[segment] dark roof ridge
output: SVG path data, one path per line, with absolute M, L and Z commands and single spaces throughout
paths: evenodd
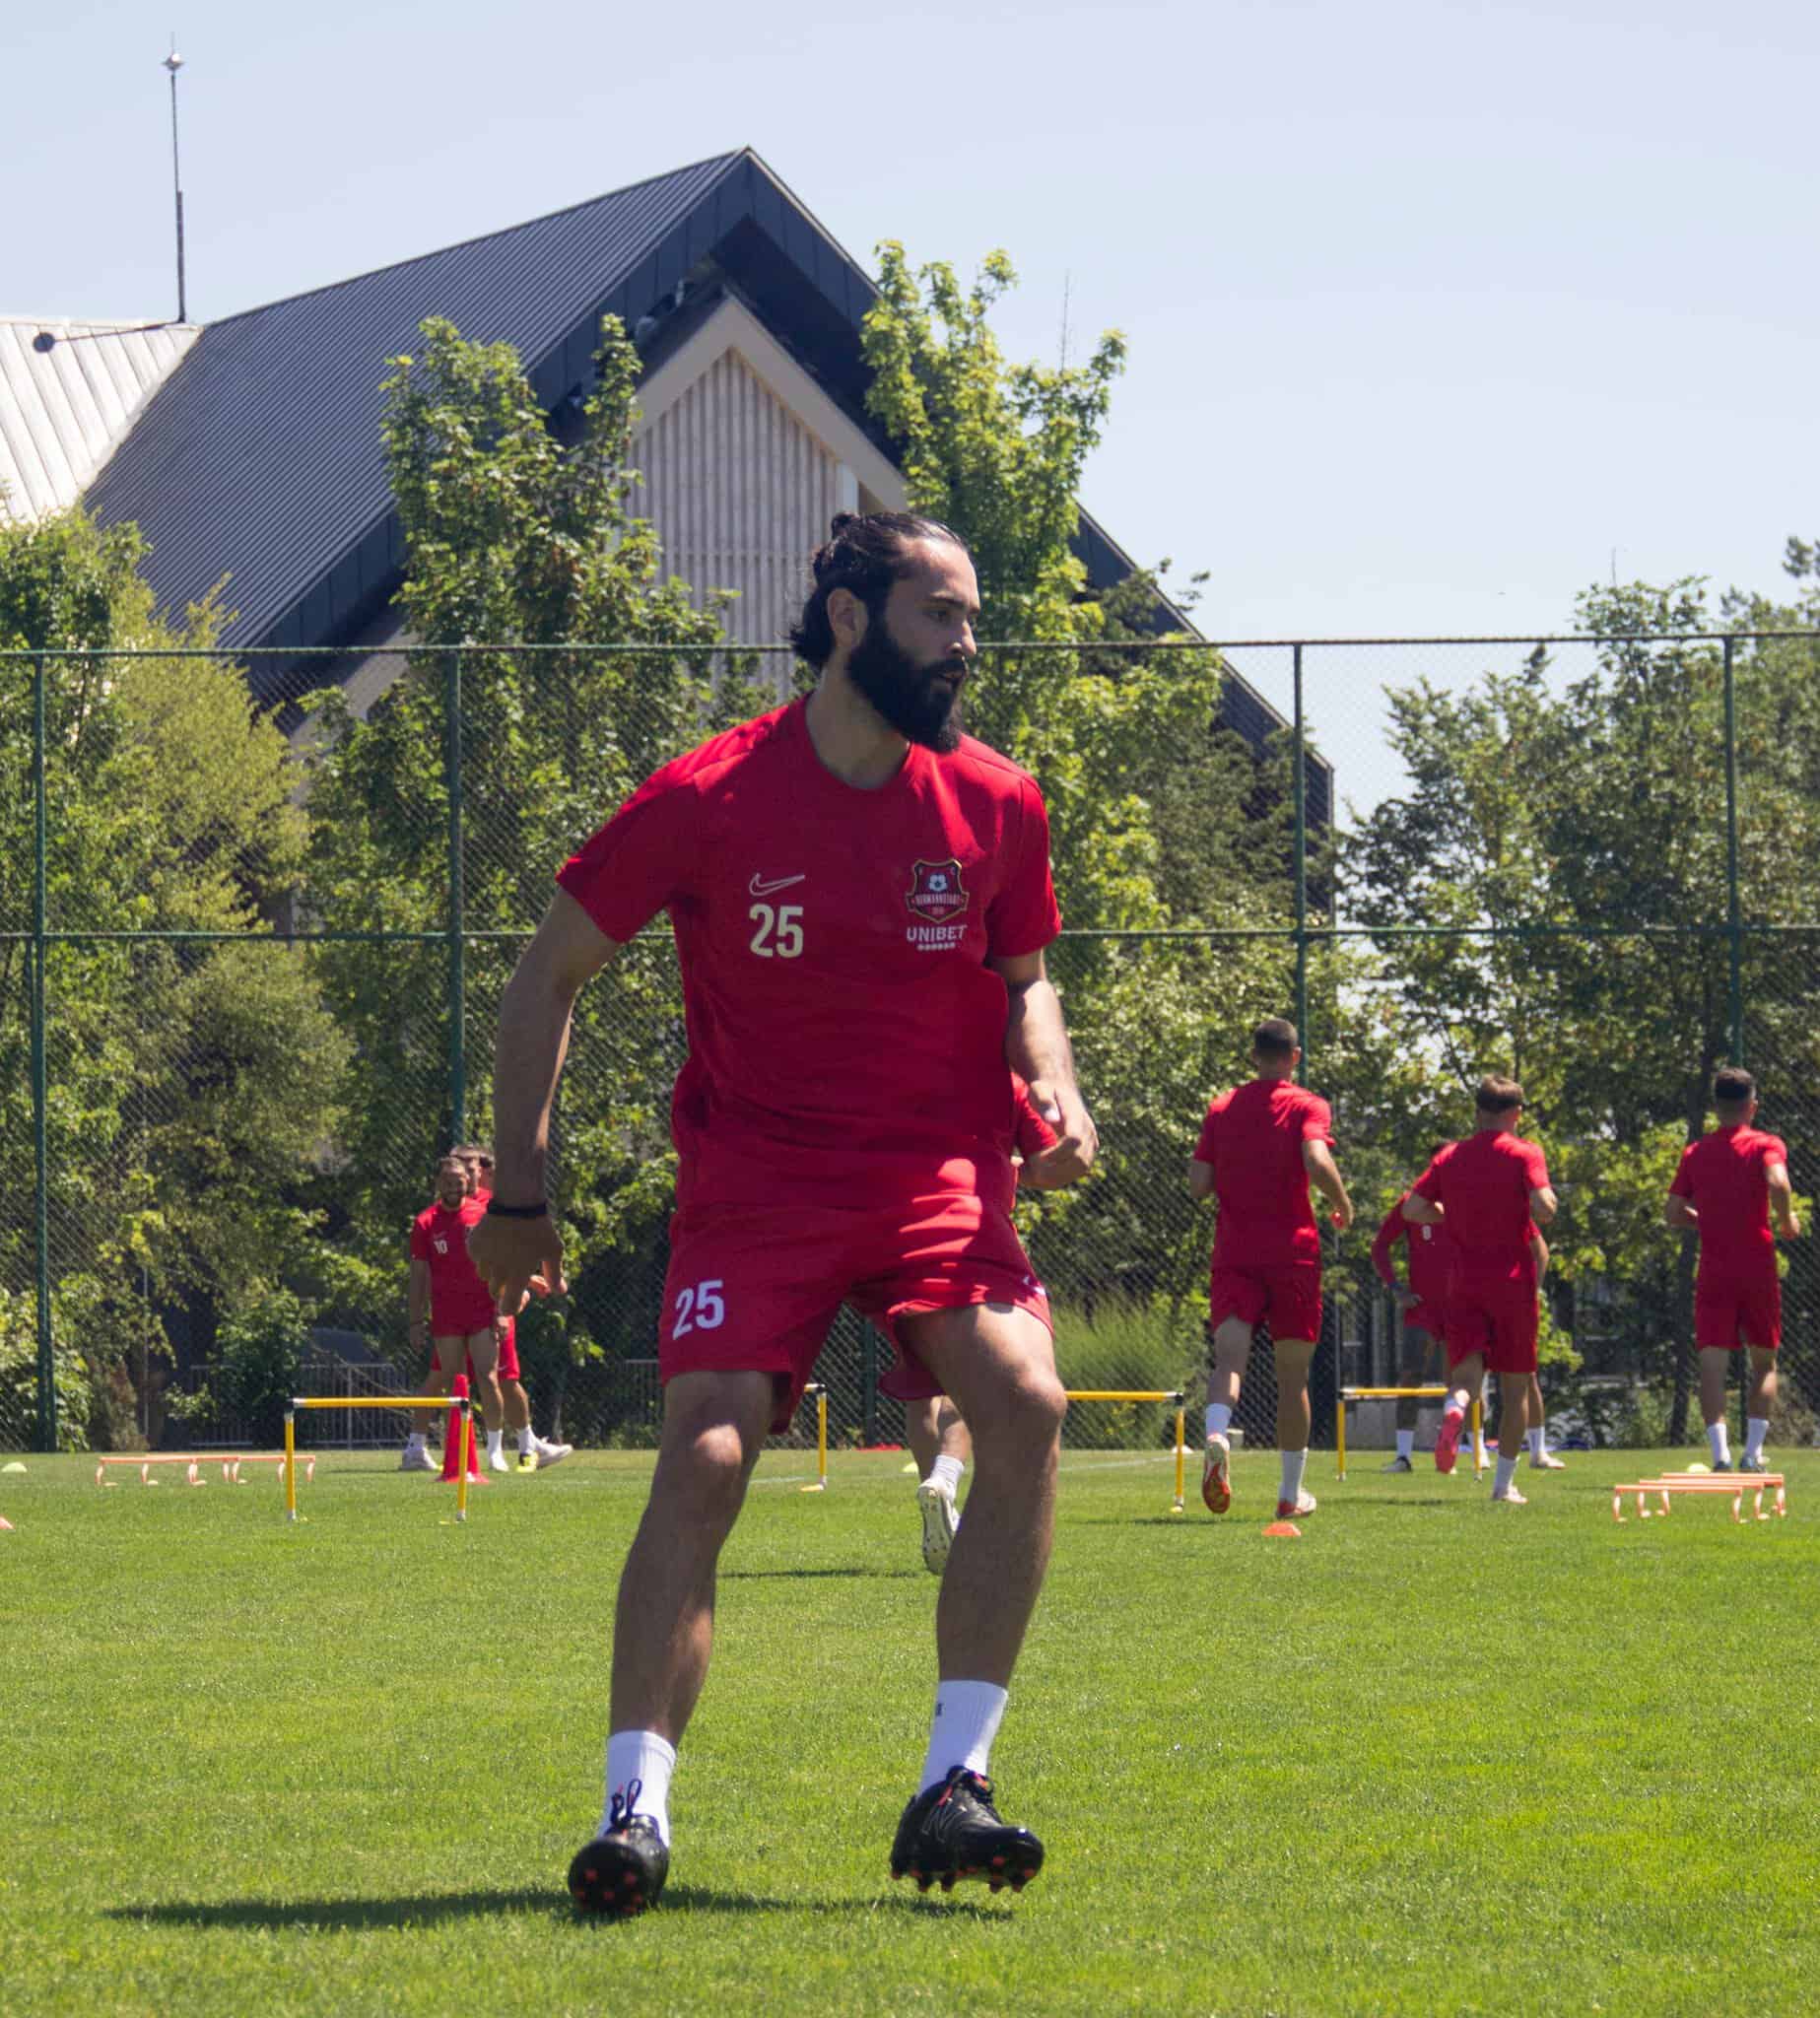
M 722 155 L 711 156 L 586 198 L 515 224 L 455 241 L 289 296 L 275 299 L 202 325 L 209 329 L 219 329 L 270 310 L 359 284 L 377 275 L 396 272 L 445 254 L 520 233 L 532 227 L 582 211 L 607 200 L 718 163 L 725 171 L 745 159 L 762 160 L 749 145 Z

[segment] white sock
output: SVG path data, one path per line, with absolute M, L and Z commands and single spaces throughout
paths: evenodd
M 944 1454 L 935 1457 L 930 1478 L 945 1483 L 952 1495 L 958 1490 L 965 1467 L 964 1460 L 958 1457 Z
M 1730 1461 L 1728 1439 L 1728 1423 L 1722 1420 L 1707 1426 L 1707 1435 L 1714 1464 L 1724 1464 Z
M 1496 1463 L 1494 1486 L 1494 1496 L 1502 1496 L 1513 1488 L 1515 1473 L 1518 1459 L 1516 1454 L 1506 1456 L 1501 1447 Z
M 1413 1454 L 1415 1432 L 1413 1428 L 1407 1430 L 1399 1428 L 1395 1431 L 1396 1443 L 1396 1456 L 1406 1459 L 1411 1458 Z
M 1280 1452 L 1281 1466 L 1281 1482 L 1280 1499 L 1292 1503 L 1296 1501 L 1300 1493 L 1309 1450 L 1305 1448 L 1298 1451 L 1284 1450 Z
M 503 1454 L 503 1431 L 497 1430 L 487 1430 L 486 1435 L 486 1444 L 489 1456 Z
M 1208 1403 L 1205 1410 L 1205 1436 L 1225 1435 L 1229 1428 L 1233 1412 L 1230 1404 Z
M 1770 1425 L 1767 1418 L 1748 1417 L 1747 1422 L 1747 1433 L 1745 1458 L 1754 1460 L 1761 1457 Z
M 996 1685 L 978 1681 L 951 1680 L 938 1683 L 928 1748 L 925 1756 L 919 1792 L 941 1783 L 957 1765 L 984 1776 L 988 1770 L 990 1748 L 1006 1707 L 1008 1691 Z
M 1544 1429 L 1539 1426 L 1528 1429 L 1525 1434 L 1525 1443 L 1529 1455 L 1533 1458 L 1539 1458 L 1544 1452 Z
M 520 1454 L 527 1454 L 533 1451 L 535 1445 L 534 1434 L 527 1424 L 516 1432 L 517 1446 Z
M 407 1438 L 406 1450 L 425 1447 L 425 1433 L 421 1430 L 410 1433 Z
M 604 1835 L 612 1825 L 613 1798 L 616 1792 L 625 1795 L 636 1813 L 646 1815 L 653 1821 L 666 1847 L 672 1842 L 668 1812 L 668 1792 L 676 1759 L 675 1746 L 651 1730 L 637 1729 L 611 1733 L 607 1743 L 606 1797 L 598 1833 Z

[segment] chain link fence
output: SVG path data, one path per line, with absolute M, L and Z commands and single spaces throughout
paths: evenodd
M 1820 640 L 1768 635 L 1081 648 L 986 647 L 970 698 L 976 729 L 1034 770 L 1050 802 L 1064 934 L 1049 956 L 1104 1149 L 1085 1184 L 1019 1200 L 1020 1227 L 1053 1302 L 1062 1376 L 1074 1387 L 1197 1388 L 1212 1218 L 1188 1201 L 1186 1166 L 1209 1093 L 1244 1076 L 1251 1026 L 1287 1012 L 1305 1029 L 1307 1079 L 1329 1097 L 1360 1223 L 1330 1248 L 1314 1422 L 1327 1435 L 1337 1383 L 1391 1379 L 1400 1353 L 1393 1312 L 1368 1261 L 1372 1232 L 1438 1141 L 1470 1125 L 1470 1087 L 1483 1069 L 1515 1070 L 1561 1187 L 1543 1375 L 1556 1420 L 1599 1442 L 1695 1434 L 1689 1257 L 1660 1224 L 1661 1197 L 1717 1064 L 1748 1063 L 1803 1196 L 1820 1193 Z M 0 655 L 0 1447 L 168 1447 L 268 1439 L 275 1400 L 305 1377 L 329 1392 L 404 1392 L 421 1375 L 405 1337 L 406 1236 L 445 1146 L 487 1134 L 496 1006 L 562 861 L 657 763 L 790 691 L 788 656 L 604 645 L 245 657 L 127 653 Z M 686 1043 L 673 948 L 652 929 L 582 994 L 552 1144 L 573 1294 L 524 1314 L 519 1347 L 538 1428 L 588 1445 L 652 1443 L 659 1415 L 654 1354 L 673 1170 L 667 1097 Z M 844 1312 L 820 1361 L 836 1442 L 901 1443 L 902 1411 L 877 1387 L 890 1348 Z M 1820 1405 L 1820 1278 L 1808 1236 L 1787 1246 L 1781 1438 L 1810 1438 Z M 1173 1412 L 1138 1403 L 1080 1410 L 1075 1442 L 1161 1443 Z M 402 1421 L 352 1413 L 310 1426 L 321 1441 L 391 1439 Z M 1269 1441 L 1269 1355 L 1256 1356 L 1240 1422 Z

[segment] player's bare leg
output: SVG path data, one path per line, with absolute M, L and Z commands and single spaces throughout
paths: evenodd
M 1276 1428 L 1281 1473 L 1277 1511 L 1279 1518 L 1312 1514 L 1317 1506 L 1314 1496 L 1303 1487 L 1312 1421 L 1309 1387 L 1310 1369 L 1317 1345 L 1313 1340 L 1284 1339 L 1273 1342 L 1277 1383 Z
M 936 1396 L 905 1403 L 906 1433 L 918 1473 L 917 1501 L 921 1525 L 921 1551 L 925 1568 L 938 1576 L 944 1570 L 959 1523 L 957 1501 L 961 1479 L 972 1454 L 972 1441 L 960 1413 L 946 1396 Z
M 1528 1411 L 1525 1438 L 1531 1469 L 1566 1469 L 1562 1461 L 1548 1450 L 1546 1444 L 1545 1405 L 1538 1376 L 1532 1373 L 1528 1378 Z
M 912 1875 L 921 1888 L 972 1876 L 1019 1889 L 1042 1867 L 1043 1848 L 1029 1830 L 1004 1824 L 995 1810 L 988 1773 L 990 1748 L 1005 1707 L 1008 1684 L 1050 1554 L 1060 1427 L 1067 1405 L 1046 1327 L 1031 1312 L 1004 1304 L 982 1304 L 901 1318 L 901 1337 L 957 1402 L 973 1434 L 976 1468 L 967 1520 L 953 1543 L 936 1609 L 938 1687 L 920 1790 L 904 1811 L 890 1856 L 893 1876 Z
M 1766 1469 L 1763 1453 L 1772 1412 L 1778 1395 L 1777 1353 L 1775 1349 L 1750 1345 L 1748 1349 L 1749 1399 L 1747 1405 L 1747 1434 L 1745 1449 L 1739 1463 L 1739 1470 L 1758 1473 Z
M 498 1375 L 499 1342 L 495 1331 L 490 1327 L 467 1335 L 465 1342 L 466 1362 L 471 1372 L 472 1388 L 484 1421 L 486 1436 L 487 1465 L 498 1472 L 509 1469 L 503 1452 L 504 1399 Z
M 438 1468 L 429 1449 L 428 1438 L 431 1422 L 430 1411 L 412 1411 L 410 1415 L 411 1426 L 401 1459 L 401 1469 L 435 1471 Z M 448 1378 L 440 1370 L 435 1341 L 432 1341 L 429 1367 L 424 1377 L 413 1391 L 418 1396 L 443 1395 L 451 1391 L 446 1383 Z
M 1208 1374 L 1202 1490 L 1203 1502 L 1213 1514 L 1224 1514 L 1231 1505 L 1230 1452 L 1230 1427 L 1253 1342 L 1253 1326 L 1238 1316 L 1229 1316 L 1212 1331 L 1213 1360 Z
M 1449 1377 L 1449 1387 L 1436 1446 L 1436 1469 L 1444 1474 L 1453 1471 L 1459 1442 L 1473 1397 L 1482 1391 L 1485 1374 L 1483 1354 L 1474 1352 L 1457 1363 Z
M 1714 1468 L 1724 1472 L 1732 1468 L 1728 1438 L 1727 1392 L 1732 1356 L 1728 1348 L 1701 1347 L 1698 1354 L 1700 1401 Z
M 1498 1452 L 1492 1496 L 1495 1501 L 1523 1504 L 1523 1499 L 1515 1486 L 1514 1473 L 1523 1450 L 1528 1414 L 1530 1377 L 1526 1374 L 1500 1373 L 1498 1377 L 1500 1401 L 1498 1432 Z

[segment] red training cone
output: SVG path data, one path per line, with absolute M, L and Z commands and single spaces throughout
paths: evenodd
M 452 1405 L 448 1414 L 444 1444 L 444 1459 L 440 1482 L 451 1483 L 456 1481 L 461 1442 L 462 1410 Z M 472 1427 L 472 1413 L 470 1409 L 470 1440 L 468 1455 L 468 1479 L 485 1482 L 480 1466 L 478 1452 L 479 1435 Z M 451 1391 L 460 1399 L 470 1394 L 467 1375 L 456 1375 Z

